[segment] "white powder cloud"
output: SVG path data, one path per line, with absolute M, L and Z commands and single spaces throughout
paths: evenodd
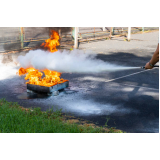
M 62 52 L 60 51 L 56 51 L 58 52 L 51 53 L 47 51 L 39 50 L 30 51 L 24 56 L 22 56 L 22 55 L 18 57 L 18 61 L 23 68 L 33 67 L 40 70 L 47 69 L 56 71 L 61 72 L 80 73 L 97 73 L 107 71 L 116 71 L 118 70 L 133 69 L 138 67 L 130 67 L 120 66 L 108 63 L 96 58 L 96 54 L 94 54 L 90 51 L 85 52 L 81 50 L 76 49 L 72 51 L 63 50 Z

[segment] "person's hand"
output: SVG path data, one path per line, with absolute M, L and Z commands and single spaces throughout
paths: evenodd
M 145 68 L 146 69 L 151 69 L 154 68 L 150 66 L 149 63 L 150 62 L 146 63 Z

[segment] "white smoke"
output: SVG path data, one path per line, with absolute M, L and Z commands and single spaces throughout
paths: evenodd
M 60 51 L 56 51 L 58 52 L 51 53 L 47 51 L 38 50 L 30 51 L 24 56 L 22 56 L 22 55 L 18 57 L 18 61 L 23 68 L 33 67 L 36 69 L 40 70 L 47 69 L 56 71 L 60 72 L 79 73 L 96 73 L 106 71 L 112 71 L 128 69 L 132 69 L 135 67 L 128 67 L 120 66 L 108 63 L 96 58 L 96 54 L 94 54 L 90 51 L 85 52 L 81 50 L 76 49 L 71 51 L 63 50 L 62 52 Z

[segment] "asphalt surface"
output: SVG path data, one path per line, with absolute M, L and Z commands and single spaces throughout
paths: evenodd
M 14 65 L 14 61 L 16 60 L 17 56 L 21 54 L 23 55 L 27 52 L 15 53 L 17 54 L 0 55 L 0 98 L 5 98 L 9 101 L 14 101 L 25 107 L 40 107 L 44 111 L 52 107 L 54 109 L 61 108 L 64 113 L 70 114 L 83 119 L 88 120 L 98 125 L 102 126 L 106 124 L 110 127 L 115 127 L 124 131 L 134 133 L 155 133 L 159 132 L 159 69 L 157 68 L 150 70 L 146 70 L 138 69 L 123 71 L 110 72 L 95 74 L 72 74 L 66 73 L 62 74 L 62 78 L 68 79 L 70 83 L 69 87 L 63 91 L 57 96 L 47 96 L 36 94 L 32 95 L 26 93 L 26 86 L 24 78 L 16 75 L 19 67 Z M 91 50 L 97 53 L 97 58 L 102 60 L 108 62 L 125 66 L 144 66 L 147 61 L 149 61 L 155 50 L 158 43 L 158 36 L 159 32 L 151 32 L 153 33 L 137 34 L 132 35 L 131 42 L 126 42 L 123 38 L 101 41 L 96 41 L 88 43 L 81 43 L 79 49 L 86 50 Z M 129 74 L 131 76 L 124 77 Z M 132 74 L 137 73 L 139 74 Z

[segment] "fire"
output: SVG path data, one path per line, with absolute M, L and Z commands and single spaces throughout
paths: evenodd
M 61 78 L 60 79 L 61 73 L 55 71 L 51 71 L 46 69 L 42 71 L 40 71 L 34 68 L 29 68 L 25 69 L 21 67 L 18 72 L 19 76 L 26 74 L 25 80 L 29 80 L 29 81 L 25 83 L 43 86 L 49 87 L 54 85 L 68 81 L 69 80 L 65 80 Z M 50 38 L 44 41 L 46 42 L 41 44 L 43 45 L 40 46 L 43 46 L 49 50 L 50 52 L 54 52 L 57 51 L 56 46 L 60 45 L 59 42 L 59 36 L 57 32 L 53 31 L 52 30 L 52 34 Z M 43 75 L 43 79 L 42 77 Z
M 43 86 L 45 86 L 49 87 L 57 84 L 62 83 L 68 80 L 65 80 L 61 78 L 60 79 L 61 73 L 54 71 L 46 70 L 48 69 L 41 71 L 36 70 L 38 69 L 31 68 L 23 69 L 25 68 L 20 68 L 19 71 L 19 75 L 22 75 L 27 74 L 25 78 L 25 80 L 29 80 L 30 81 L 25 83 L 28 84 L 26 83 L 31 84 Z M 45 75 L 45 76 L 43 79 L 42 76 Z
M 56 32 L 52 30 L 51 33 L 52 33 L 50 38 L 46 40 L 45 39 L 45 43 L 42 43 L 41 46 L 43 46 L 43 47 L 48 49 L 50 52 L 54 52 L 57 51 L 56 46 L 59 46 L 60 45 L 59 40 L 59 34 Z

